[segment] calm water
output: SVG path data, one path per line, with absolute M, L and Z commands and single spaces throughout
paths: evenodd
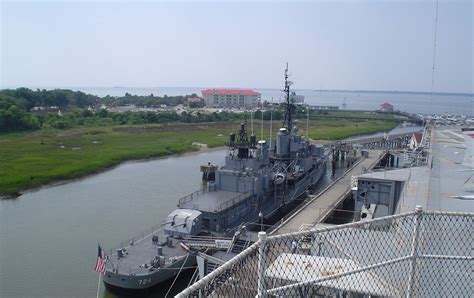
M 313 105 L 328 105 L 341 106 L 345 100 L 348 109 L 355 110 L 373 110 L 378 109 L 379 105 L 385 102 L 389 102 L 394 105 L 395 109 L 412 113 L 435 114 L 440 114 L 445 113 L 474 115 L 474 95 L 455 96 L 449 95 L 437 95 L 399 94 L 377 93 L 337 92 L 322 92 L 304 89 L 299 90 L 295 89 L 296 94 L 304 95 L 306 103 Z M 169 96 L 190 94 L 195 93 L 200 95 L 202 90 L 207 88 L 195 87 L 191 87 L 173 88 L 169 87 L 157 88 L 121 88 L 70 88 L 101 96 L 122 96 L 127 92 L 131 94 L 142 95 L 148 95 L 152 93 L 158 96 L 168 95 Z M 277 89 L 260 89 L 256 88 L 255 90 L 261 93 L 263 100 L 271 101 L 272 97 L 276 102 L 283 99 L 282 92 Z

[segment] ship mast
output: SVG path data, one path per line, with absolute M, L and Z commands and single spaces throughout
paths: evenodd
M 284 76 L 285 78 L 285 82 L 284 91 L 286 99 L 286 107 L 285 116 L 283 124 L 283 127 L 286 127 L 290 135 L 293 131 L 292 114 L 294 107 L 292 103 L 291 104 L 290 93 L 290 86 L 292 82 L 288 80 L 289 76 L 288 71 L 288 63 L 287 63 Z

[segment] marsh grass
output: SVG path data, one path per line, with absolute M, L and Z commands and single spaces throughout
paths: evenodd
M 230 131 L 238 131 L 239 122 L 225 122 L 223 123 L 204 123 L 192 124 L 176 123 L 165 125 L 94 127 L 66 130 L 45 130 L 30 132 L 0 134 L 0 194 L 7 196 L 17 196 L 22 190 L 34 188 L 56 181 L 78 178 L 90 174 L 99 172 L 116 165 L 125 160 L 144 159 L 183 153 L 199 149 L 192 142 L 197 142 L 207 144 L 209 148 L 223 146 Z M 309 136 L 313 139 L 334 140 L 351 136 L 388 130 L 396 126 L 395 122 L 376 120 L 359 120 L 324 119 L 316 120 L 312 119 L 309 126 Z M 256 120 L 254 124 L 254 130 L 259 138 L 261 122 Z M 268 138 L 269 121 L 264 121 L 264 138 Z M 279 128 L 280 122 L 273 122 L 274 132 Z M 302 129 L 301 134 L 306 134 Z

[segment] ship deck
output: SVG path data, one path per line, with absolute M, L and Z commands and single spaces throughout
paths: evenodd
M 470 193 L 472 196 L 474 189 L 474 184 L 471 178 L 474 172 L 462 164 L 466 150 L 462 148 L 465 143 L 461 131 L 459 127 L 442 127 L 433 129 L 432 135 L 431 154 L 433 158 L 431 172 L 429 179 L 429 198 L 426 205 L 426 210 L 435 210 L 465 212 L 474 212 L 474 205 L 472 200 L 464 200 L 452 197 L 459 195 Z
M 212 191 L 208 192 L 196 197 L 189 201 L 182 204 L 181 208 L 192 209 L 207 212 L 216 212 L 224 210 L 229 206 L 229 207 L 240 200 L 242 200 L 250 196 L 250 194 L 236 192 L 222 191 Z
M 107 262 L 107 270 L 112 272 L 113 268 L 118 268 L 118 273 L 126 275 L 134 274 L 137 275 L 144 275 L 150 273 L 149 268 L 144 268 L 144 264 L 150 265 L 150 261 L 157 255 L 157 250 L 159 245 L 152 243 L 152 238 L 153 234 L 149 234 L 143 238 L 134 242 L 134 244 L 125 246 L 126 254 L 118 260 L 116 251 L 110 256 Z M 186 252 L 180 248 L 179 241 L 170 237 L 172 243 L 171 247 L 162 244 L 163 250 L 163 256 L 167 257 L 174 256 L 178 257 L 185 256 Z M 166 239 L 164 233 L 160 231 L 154 235 L 159 235 L 159 243 L 162 243 Z

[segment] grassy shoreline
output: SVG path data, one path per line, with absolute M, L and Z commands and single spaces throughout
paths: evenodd
M 68 181 L 104 171 L 118 165 L 124 161 L 145 159 L 169 156 L 199 150 L 192 142 L 207 144 L 209 148 L 221 147 L 227 139 L 228 132 L 238 130 L 238 122 L 218 122 L 214 123 L 198 123 L 194 124 L 176 123 L 160 125 L 93 127 L 66 130 L 53 130 L 0 134 L 0 197 L 17 197 L 22 191 L 34 189 L 60 181 Z M 309 128 L 309 137 L 313 139 L 335 140 L 352 136 L 390 130 L 396 126 L 397 122 L 378 120 L 342 120 L 320 119 L 310 121 Z M 261 121 L 254 121 L 255 132 L 259 138 Z M 264 121 L 264 137 L 268 137 L 269 121 Z M 307 133 L 303 130 L 299 130 L 303 136 Z M 277 130 L 278 124 L 274 123 L 273 127 Z
M 18 193 L 9 194 L 1 193 L 0 191 L 0 199 L 12 199 L 29 192 L 33 192 L 45 188 L 57 186 L 80 180 L 112 170 L 126 163 L 131 162 L 144 162 L 162 159 L 172 157 L 186 156 L 200 153 L 211 152 L 215 150 L 221 150 L 226 147 L 224 146 L 210 148 L 204 147 L 198 148 L 197 146 L 190 150 L 181 153 L 169 154 L 171 155 L 154 156 L 146 158 L 128 159 L 123 160 L 113 165 L 98 170 L 90 173 L 86 173 L 83 175 L 77 175 L 77 177 L 68 177 L 64 179 L 54 180 L 45 183 L 38 186 L 20 190 Z

